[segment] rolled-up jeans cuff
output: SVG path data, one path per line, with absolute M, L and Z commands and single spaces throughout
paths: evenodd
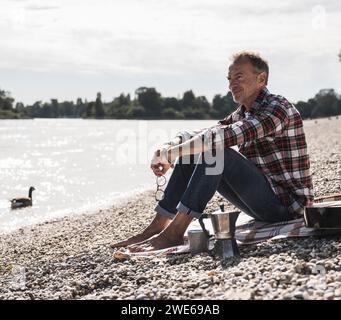
M 177 206 L 177 210 L 182 213 L 189 215 L 190 217 L 198 219 L 202 214 L 201 212 L 198 212 L 191 209 L 185 205 L 181 202 L 179 202 L 179 204 Z
M 170 212 L 163 208 L 158 204 L 157 205 L 154 210 L 159 214 L 170 219 L 174 219 L 175 215 L 175 214 Z

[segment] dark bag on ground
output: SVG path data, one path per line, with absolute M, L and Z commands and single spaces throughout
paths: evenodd
M 320 229 L 341 229 L 341 194 L 338 194 L 330 196 L 316 198 L 313 205 L 308 207 L 305 207 L 304 212 L 304 217 L 306 226 L 311 228 Z

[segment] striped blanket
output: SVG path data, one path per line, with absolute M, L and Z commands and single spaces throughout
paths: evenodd
M 293 220 L 276 223 L 270 223 L 257 221 L 242 212 L 240 213 L 236 225 L 235 237 L 239 245 L 245 245 L 255 243 L 257 243 L 271 239 L 276 239 L 292 237 L 299 237 L 318 236 L 341 233 L 341 230 L 337 230 L 333 229 L 329 230 L 325 229 L 316 229 L 305 227 L 304 217 Z M 210 230 L 210 234 L 213 234 L 213 229 L 209 219 L 205 220 L 205 227 Z M 200 225 L 195 221 L 190 225 L 189 229 L 200 228 Z

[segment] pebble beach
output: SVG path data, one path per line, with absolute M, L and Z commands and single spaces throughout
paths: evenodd
M 97 212 L 65 217 L 37 225 L 21 228 L 9 234 L 0 235 L 0 300 L 13 299 L 125 299 L 133 300 L 168 299 L 201 299 L 205 300 L 218 299 L 228 299 L 257 300 L 268 299 L 341 300 L 341 230 L 339 235 L 320 237 L 294 238 L 275 240 L 240 247 L 240 257 L 224 261 L 204 253 L 193 256 L 189 254 L 180 254 L 167 257 L 152 256 L 146 257 L 132 256 L 124 261 L 115 259 L 109 245 L 114 240 L 121 240 L 135 234 L 149 224 L 154 216 L 154 190 L 148 190 L 140 194 L 115 204 L 111 207 Z M 314 186 L 315 196 L 324 196 L 341 192 L 341 117 L 304 121 Z M 208 213 L 219 209 L 218 204 L 223 201 L 228 209 L 230 205 L 217 194 L 209 203 L 206 210 Z

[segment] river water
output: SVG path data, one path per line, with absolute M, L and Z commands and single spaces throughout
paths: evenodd
M 94 211 L 102 208 L 106 208 L 122 199 L 146 189 L 155 188 L 155 177 L 149 168 L 150 160 L 157 145 L 170 139 L 180 130 L 204 128 L 216 124 L 214 120 L 205 121 L 167 120 L 142 121 L 138 120 L 94 120 L 72 119 L 34 119 L 32 120 L 0 120 L 0 233 L 6 233 L 21 227 L 68 215 Z M 27 196 L 30 185 L 36 189 L 33 193 L 33 207 L 11 210 L 9 199 L 19 196 Z

